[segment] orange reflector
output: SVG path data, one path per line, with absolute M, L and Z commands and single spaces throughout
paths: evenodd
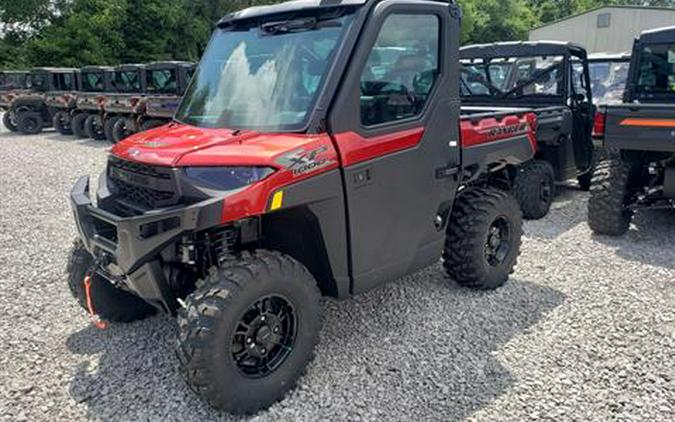
M 623 126 L 629 126 L 652 127 L 658 127 L 675 128 L 675 119 L 646 119 L 628 118 L 623 120 L 620 124 Z

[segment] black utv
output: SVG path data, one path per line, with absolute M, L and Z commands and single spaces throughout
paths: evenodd
M 132 115 L 142 106 L 142 100 L 145 95 L 147 78 L 146 73 L 146 65 L 142 64 L 125 64 L 117 66 L 114 70 L 113 82 L 115 93 L 106 94 L 101 113 L 89 116 L 85 122 L 85 129 L 87 136 L 93 139 L 100 140 L 104 139 L 114 143 L 113 129 L 118 119 Z
M 86 134 L 84 129 L 86 120 L 90 115 L 102 113 L 102 102 L 105 98 L 106 93 L 110 93 L 114 91 L 114 87 L 112 82 L 113 74 L 113 68 L 104 66 L 86 66 L 81 68 L 79 73 L 78 90 L 74 103 L 71 102 L 67 108 L 56 113 L 54 120 L 54 125 L 58 131 L 65 134 L 70 132 L 79 138 L 85 138 Z
M 594 162 L 594 150 L 591 136 L 594 114 L 587 54 L 583 47 L 571 43 L 553 42 L 507 42 L 491 44 L 466 46 L 460 49 L 460 55 L 463 66 L 460 84 L 463 106 L 491 106 L 534 107 L 538 117 L 537 144 L 538 149 L 535 159 L 513 171 L 513 188 L 526 218 L 535 219 L 544 217 L 548 212 L 555 196 L 555 183 L 576 178 L 582 190 L 589 190 Z
M 25 71 L 2 71 L 0 74 L 0 111 L 4 112 L 2 119 L 5 127 L 12 132 L 16 132 L 18 130 L 14 113 L 9 110 L 12 102 L 17 96 L 22 95 L 28 92 L 28 78 L 29 72 Z
M 50 68 L 44 67 L 31 70 L 28 80 L 28 85 L 30 92 L 19 96 L 14 99 L 10 107 L 10 112 L 14 114 L 18 131 L 24 134 L 36 134 L 41 132 L 43 128 L 51 126 L 54 115 L 59 110 L 54 107 L 52 102 L 47 103 L 47 98 L 50 98 L 74 94 L 77 88 L 78 69 L 68 68 Z
M 190 62 L 175 61 L 149 63 L 146 67 L 146 94 L 141 105 L 136 107 L 137 113 L 115 119 L 113 130 L 113 138 L 116 143 L 138 131 L 144 131 L 161 125 L 171 120 L 190 81 L 195 69 L 195 64 Z
M 660 208 L 675 209 L 675 26 L 645 32 L 635 41 L 622 104 L 608 104 L 599 116 L 597 125 L 602 136 L 603 146 L 608 150 L 608 157 L 599 163 L 593 181 L 588 209 L 588 224 L 595 233 L 609 235 L 621 235 L 628 230 L 633 215 L 637 210 Z

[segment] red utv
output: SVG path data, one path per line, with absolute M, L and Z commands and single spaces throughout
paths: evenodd
M 435 263 L 441 259 L 449 277 L 465 287 L 493 290 L 506 282 L 516 263 L 521 243 L 522 219 L 518 201 L 508 193 L 508 169 L 532 159 L 536 146 L 536 115 L 526 110 L 476 108 L 460 110 L 459 73 L 460 8 L 453 2 L 370 0 L 327 1 L 307 0 L 253 8 L 226 15 L 219 23 L 173 123 L 132 136 L 113 147 L 106 170 L 100 178 L 95 206 L 90 197 L 88 176 L 78 180 L 70 196 L 79 234 L 70 258 L 68 286 L 86 311 L 108 321 L 135 321 L 158 311 L 178 317 L 177 354 L 181 372 L 192 389 L 217 408 L 246 414 L 271 405 L 293 387 L 313 355 L 321 325 L 321 295 L 348 298 Z

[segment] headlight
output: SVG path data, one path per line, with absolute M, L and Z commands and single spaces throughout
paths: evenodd
M 186 175 L 190 178 L 200 182 L 214 189 L 223 190 L 233 190 L 238 189 L 264 179 L 275 171 L 275 168 L 265 167 L 187 167 L 185 170 Z

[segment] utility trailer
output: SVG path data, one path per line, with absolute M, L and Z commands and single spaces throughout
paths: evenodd
M 57 111 L 51 99 L 61 97 L 67 94 L 70 95 L 76 91 L 77 87 L 78 70 L 73 68 L 40 67 L 32 69 L 28 77 L 28 86 L 30 91 L 14 98 L 8 112 L 13 113 L 18 131 L 23 134 L 39 134 L 44 128 L 52 126 L 53 117 Z
M 595 233 L 616 236 L 624 234 L 629 228 L 630 222 L 635 212 L 642 209 L 675 208 L 675 27 L 667 27 L 644 32 L 635 40 L 623 103 L 606 105 L 596 122 L 604 147 L 608 152 L 607 157 L 598 166 L 593 182 L 588 208 L 588 224 Z
M 142 108 L 142 101 L 145 95 L 146 87 L 146 64 L 124 64 L 115 67 L 113 73 L 113 80 L 114 92 L 104 94 L 101 103 L 101 112 L 90 115 L 85 121 L 85 132 L 88 137 L 97 140 L 107 140 L 114 143 L 113 130 L 116 121 L 134 113 L 138 108 Z
M 155 62 L 147 65 L 146 76 L 146 95 L 139 106 L 135 107 L 132 114 L 126 114 L 117 118 L 113 124 L 113 136 L 114 142 L 118 142 L 134 133 L 147 130 L 164 124 L 172 120 L 182 97 L 190 81 L 195 69 L 195 64 L 190 62 L 176 61 L 169 61 L 165 62 Z
M 3 124 L 9 131 L 14 132 L 18 131 L 15 114 L 10 111 L 11 105 L 15 97 L 29 93 L 28 84 L 29 71 L 0 71 L 0 110 L 4 111 L 3 118 Z
M 131 136 L 113 147 L 106 169 L 99 179 L 96 206 L 90 198 L 88 176 L 78 179 L 70 196 L 79 235 L 70 256 L 68 281 L 71 292 L 96 323 L 136 321 L 158 311 L 178 317 L 177 355 L 181 373 L 191 388 L 215 407 L 234 413 L 252 413 L 280 399 L 293 387 L 311 359 L 321 326 L 320 295 L 345 299 L 440 261 L 449 277 L 462 286 L 491 290 L 505 284 L 517 261 L 522 237 L 522 215 L 517 201 L 504 187 L 510 168 L 532 160 L 536 146 L 536 114 L 522 109 L 460 108 L 459 83 L 460 8 L 453 2 L 402 0 L 305 0 L 252 8 L 226 15 L 219 23 L 172 123 Z
M 545 41 L 541 42 L 505 42 L 461 47 L 460 52 L 462 67 L 461 88 L 462 104 L 476 106 L 534 107 L 538 117 L 537 148 L 535 159 L 516 169 L 512 175 L 514 192 L 520 203 L 526 218 L 535 219 L 544 217 L 548 212 L 555 196 L 555 183 L 577 178 L 580 188 L 589 190 L 594 161 L 594 150 L 591 136 L 594 114 L 587 54 L 581 46 L 571 43 Z

